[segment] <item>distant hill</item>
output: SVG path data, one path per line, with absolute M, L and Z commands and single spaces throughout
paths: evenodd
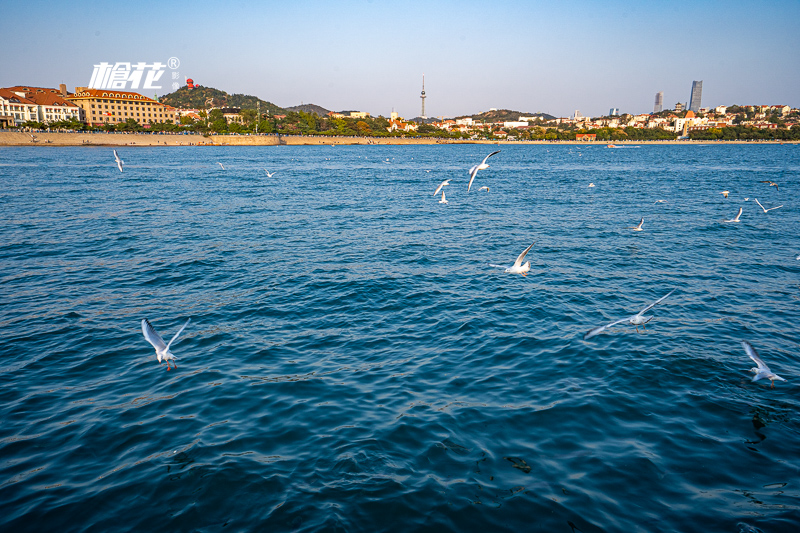
M 464 118 L 471 118 L 474 120 L 481 120 L 489 122 L 505 122 L 518 121 L 520 116 L 531 117 L 539 117 L 545 120 L 551 120 L 557 117 L 541 112 L 534 113 L 514 111 L 505 109 L 501 109 L 499 110 L 489 111 L 473 115 L 467 115 L 455 117 L 459 119 Z
M 159 102 L 178 108 L 206 109 L 208 101 L 213 107 L 232 107 L 255 110 L 260 101 L 261 113 L 268 112 L 272 114 L 285 114 L 286 110 L 274 104 L 250 95 L 236 94 L 230 95 L 224 91 L 208 87 L 197 86 L 193 90 L 185 86 L 172 93 L 167 94 L 159 98 Z
M 288 111 L 299 112 L 303 112 L 311 114 L 317 113 L 316 114 L 321 117 L 325 117 L 330 111 L 320 106 L 313 104 L 301 104 L 301 105 L 284 108 Z

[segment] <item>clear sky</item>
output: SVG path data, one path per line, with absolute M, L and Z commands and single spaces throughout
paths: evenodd
M 0 18 L 0 86 L 27 85 L 54 87 L 63 82 L 71 89 L 89 84 L 94 64 L 101 62 L 165 62 L 173 55 L 182 61 L 178 72 L 200 84 L 235 93 L 252 94 L 283 107 L 312 102 L 331 110 L 359 110 L 386 116 L 394 109 L 407 119 L 419 115 L 421 82 L 424 72 L 427 116 L 451 116 L 478 113 L 493 107 L 566 116 L 579 109 L 586 116 L 604 115 L 614 106 L 627 113 L 652 112 L 655 93 L 663 90 L 665 109 L 689 100 L 693 80 L 703 80 L 702 105 L 760 104 L 800 106 L 800 0 L 756 2 L 699 0 L 666 2 L 590 1 L 355 0 L 225 1 L 44 2 L 6 2 Z M 169 73 L 158 83 L 171 93 Z

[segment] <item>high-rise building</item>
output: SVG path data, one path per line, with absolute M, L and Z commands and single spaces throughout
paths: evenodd
M 702 87 L 703 81 L 693 81 L 691 95 L 689 105 L 689 109 L 694 112 L 697 113 L 701 107 Z
M 611 108 L 609 112 L 609 116 L 618 116 L 619 114 L 619 108 Z
M 656 93 L 655 98 L 654 110 L 653 113 L 659 113 L 663 111 L 663 91 Z

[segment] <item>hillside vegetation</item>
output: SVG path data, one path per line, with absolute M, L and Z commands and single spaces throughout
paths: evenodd
M 179 108 L 205 109 L 209 107 L 231 107 L 256 110 L 259 101 L 261 113 L 278 114 L 285 114 L 286 110 L 270 102 L 265 101 L 251 95 L 237 94 L 230 95 L 224 91 L 209 87 L 198 87 L 191 89 L 185 86 L 172 93 L 167 94 L 159 98 L 160 102 Z

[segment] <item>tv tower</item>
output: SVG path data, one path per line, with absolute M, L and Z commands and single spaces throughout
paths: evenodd
M 423 78 L 421 96 L 420 96 L 422 103 L 421 113 L 421 117 L 422 119 L 426 119 L 427 118 L 425 114 L 425 102 L 426 94 L 424 88 L 424 72 L 423 74 Z

